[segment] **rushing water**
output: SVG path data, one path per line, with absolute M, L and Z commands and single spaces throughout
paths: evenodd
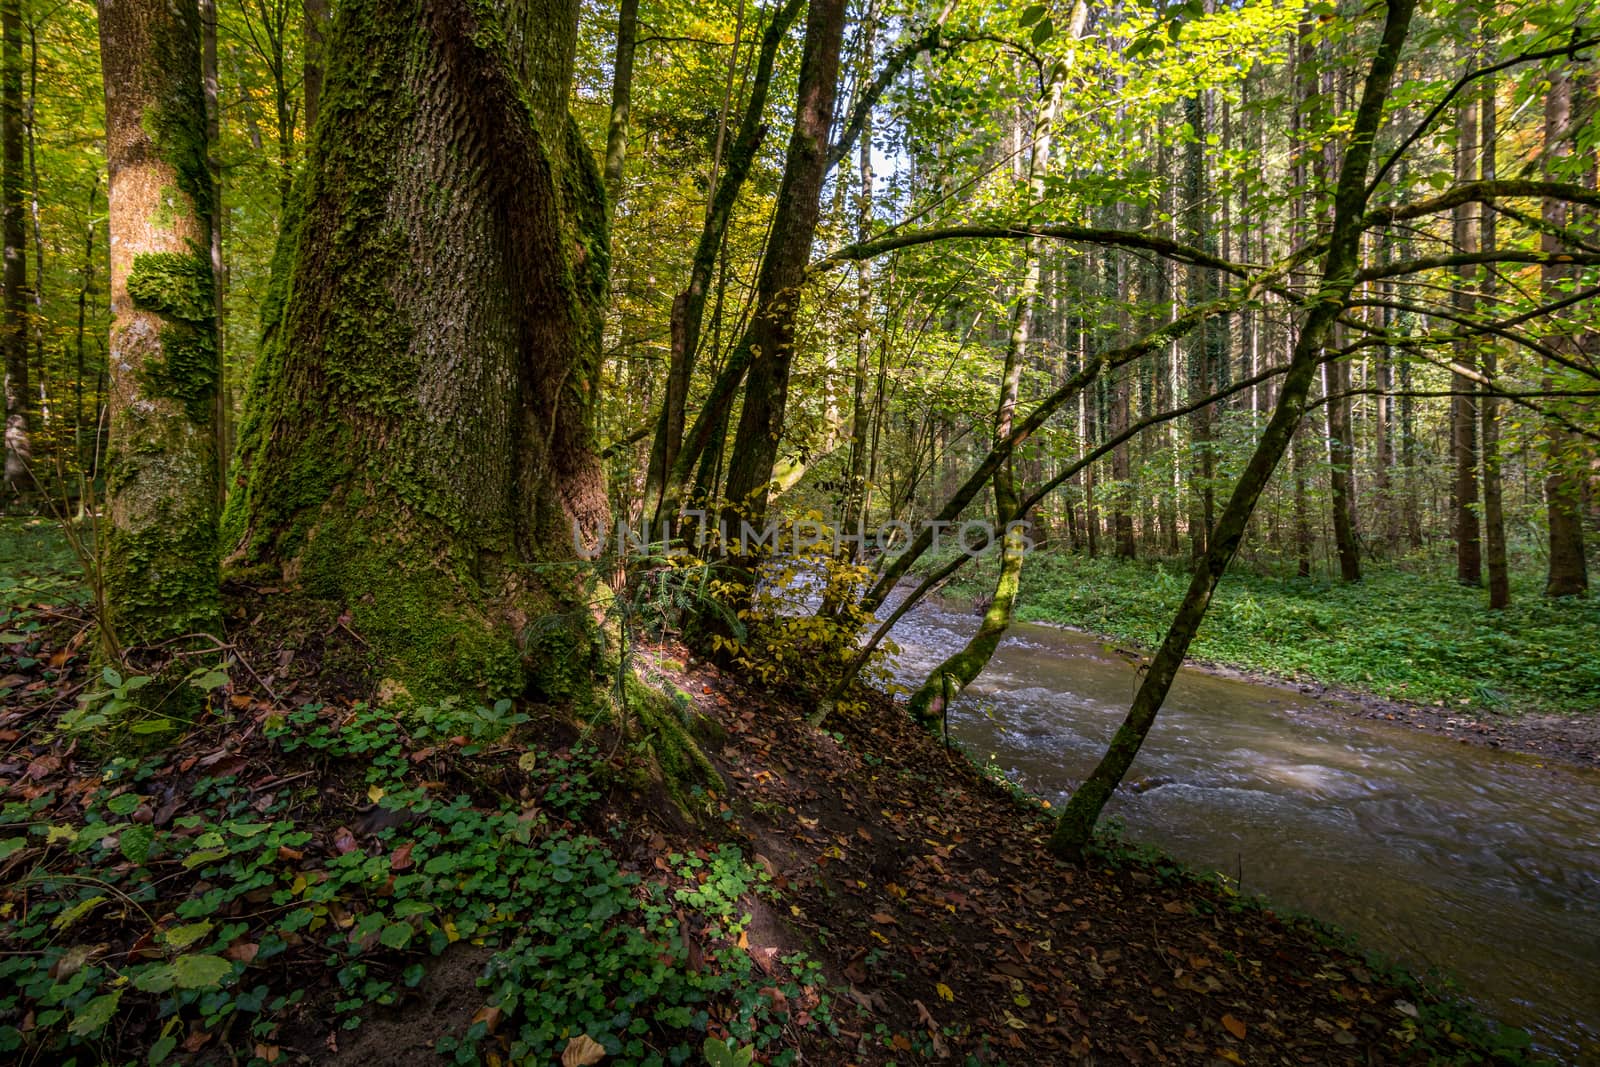
M 1464 992 L 1494 1016 L 1530 1030 L 1541 1046 L 1575 1061 L 1600 1063 L 1600 774 L 1343 714 L 1339 708 L 1284 689 L 1183 670 L 1129 776 L 1146 791 L 1120 790 L 1107 812 L 1123 820 L 1131 838 L 1150 842 L 1194 866 L 1225 872 L 1282 905 L 1339 923 L 1374 948 L 1419 970 L 1435 967 L 1454 976 Z M 1021 623 L 1012 630 L 981 677 L 951 710 L 950 729 L 978 759 L 993 758 L 1016 782 L 1056 802 L 1089 772 L 1128 706 L 1137 680 L 1134 663 L 1097 639 L 1054 627 Z M 895 626 L 896 674 L 914 686 L 976 628 L 977 616 L 924 604 Z

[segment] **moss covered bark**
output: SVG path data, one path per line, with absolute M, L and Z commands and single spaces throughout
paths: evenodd
M 374 649 L 376 671 L 418 697 L 465 691 L 562 697 L 588 686 L 598 662 L 588 587 L 572 546 L 573 524 L 594 531 L 606 522 L 605 490 L 591 444 L 601 321 L 608 263 L 604 195 L 598 171 L 565 110 L 576 30 L 575 6 L 546 0 L 496 6 L 425 0 L 355 0 L 338 6 L 326 54 L 330 57 L 313 147 L 280 244 L 224 530 L 237 564 L 280 570 L 284 579 L 349 610 L 352 628 Z
M 211 187 L 205 160 L 205 121 L 200 69 L 200 24 L 197 4 L 159 0 L 120 0 L 101 4 L 99 21 L 106 91 L 111 245 L 110 434 L 108 489 L 109 519 L 104 536 L 104 579 L 109 609 L 105 634 L 108 646 L 138 647 L 197 632 L 216 633 L 220 626 L 216 499 L 216 444 L 213 407 L 218 375 L 212 268 L 209 260 Z

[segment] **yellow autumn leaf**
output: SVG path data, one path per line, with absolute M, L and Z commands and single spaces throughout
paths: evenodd
M 946 984 L 941 982 L 936 984 L 936 993 L 942 999 L 948 1002 L 953 1002 L 955 998 L 952 989 Z
M 377 785 L 373 785 L 368 788 L 367 794 L 369 801 L 374 804 L 378 803 L 385 794 L 385 791 Z

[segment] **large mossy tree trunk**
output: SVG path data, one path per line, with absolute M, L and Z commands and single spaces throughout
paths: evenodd
M 211 245 L 213 191 L 206 153 L 206 121 L 201 79 L 201 21 L 197 0 L 101 0 L 98 20 L 106 99 L 111 310 L 108 478 L 103 580 L 109 614 L 103 636 L 112 653 L 197 633 L 216 634 L 220 623 L 218 567 L 215 401 L 219 372 Z
M 1367 181 L 1374 141 L 1415 8 L 1415 0 L 1389 0 L 1382 38 L 1373 57 L 1335 191 L 1333 219 L 1314 297 L 1309 300 L 1275 409 L 1213 530 L 1183 600 L 1136 693 L 1128 713 L 1095 769 L 1070 797 L 1051 835 L 1050 848 L 1059 855 L 1081 859 L 1103 808 L 1131 766 L 1160 709 L 1209 606 L 1217 585 L 1236 553 L 1257 502 L 1290 445 L 1306 411 L 1309 394 L 1337 318 L 1345 310 L 1356 280 L 1364 214 L 1369 196 Z
M 567 0 L 522 0 L 501 6 L 462 0 L 352 0 L 338 5 L 325 54 L 329 61 L 313 145 L 281 240 L 225 527 L 235 565 L 265 567 L 317 598 L 349 610 L 351 627 L 372 647 L 377 672 L 418 698 L 452 692 L 561 697 L 589 692 L 597 647 L 574 530 L 593 537 L 607 522 L 606 493 L 592 438 L 608 260 L 605 198 L 600 174 L 568 113 L 579 5 Z

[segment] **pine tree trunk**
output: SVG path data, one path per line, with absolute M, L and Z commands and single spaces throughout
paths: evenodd
M 1191 497 L 1189 530 L 1192 555 L 1197 559 L 1204 557 L 1213 511 L 1211 436 L 1211 408 L 1206 405 L 1189 416 L 1191 445 Z M 1210 228 L 1206 210 L 1204 149 L 1206 142 L 1205 108 L 1199 95 L 1184 98 L 1185 117 L 1193 132 L 1184 150 L 1184 191 L 1187 238 L 1195 246 L 1204 247 Z M 1212 324 L 1206 322 L 1189 341 L 1188 394 L 1191 399 L 1207 394 L 1212 380 L 1210 372 Z M 1211 300 L 1212 280 L 1206 268 L 1191 266 L 1188 270 L 1188 301 L 1190 306 L 1200 306 Z
M 197 0 L 102 0 L 98 16 L 106 96 L 111 309 L 114 317 L 110 338 L 110 435 L 103 579 L 110 613 L 107 643 L 127 649 L 197 632 L 216 633 L 219 625 L 215 404 L 219 375 L 211 247 L 213 191 L 206 149 L 206 121 L 201 75 L 201 23 Z
M 592 440 L 608 262 L 605 199 L 599 170 L 568 114 L 578 8 L 562 0 L 524 0 L 501 9 L 436 0 L 346 0 L 333 16 L 320 122 L 293 210 L 283 230 L 249 407 L 241 432 L 240 476 L 225 517 L 235 562 L 260 566 L 350 615 L 349 625 L 373 648 L 378 671 L 419 698 L 455 692 L 560 697 L 588 690 L 595 646 L 582 569 L 569 565 L 607 526 L 606 490 Z

